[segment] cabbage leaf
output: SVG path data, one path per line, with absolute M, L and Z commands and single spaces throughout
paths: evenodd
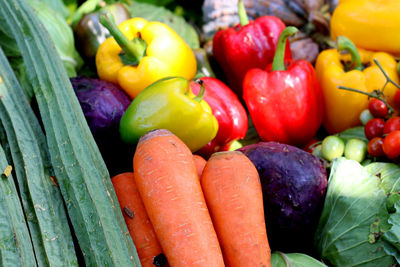
M 381 180 L 391 180 L 386 173 L 392 173 L 391 164 L 380 165 L 379 174 L 376 163 L 370 164 L 369 167 L 364 167 L 355 161 L 342 158 L 334 159 L 331 169 L 325 203 L 315 236 L 316 246 L 321 258 L 329 262 L 334 266 L 389 266 L 397 262 L 394 256 L 396 251 L 388 240 L 381 237 L 391 227 L 387 222 L 389 215 L 386 204 L 388 199 Z M 388 183 L 385 187 L 389 188 Z

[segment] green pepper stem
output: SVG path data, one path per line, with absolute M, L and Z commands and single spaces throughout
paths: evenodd
M 358 52 L 356 47 L 353 42 L 351 42 L 348 38 L 343 36 L 339 36 L 337 39 L 337 50 L 340 51 L 348 51 L 350 54 L 352 59 L 352 63 L 356 65 L 355 66 L 353 69 L 362 71 L 363 70 L 363 66 L 361 62 L 360 54 Z
M 238 3 L 238 13 L 241 26 L 244 26 L 248 24 L 249 22 L 248 18 L 243 1 L 244 0 L 239 0 Z
M 199 80 L 195 81 L 200 85 L 200 89 L 199 93 L 192 99 L 200 103 L 203 99 L 205 92 L 205 85 L 203 81 L 199 79 Z
M 132 41 L 129 40 L 118 28 L 111 14 L 108 12 L 100 16 L 99 20 L 102 25 L 109 30 L 110 34 L 114 37 L 117 42 L 129 59 L 135 63 L 132 64 L 138 64 L 145 53 L 147 46 L 145 42 L 139 38 L 136 38 Z
M 272 71 L 281 71 L 286 70 L 284 62 L 286 43 L 288 37 L 294 35 L 298 30 L 296 27 L 290 26 L 284 29 L 281 34 L 278 40 L 275 53 L 273 60 L 272 67 Z

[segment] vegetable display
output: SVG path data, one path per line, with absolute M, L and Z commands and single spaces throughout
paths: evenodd
M 150 22 L 141 18 L 133 18 L 122 23 L 117 27 L 110 16 L 101 16 L 100 20 L 115 38 L 109 38 L 101 44 L 96 54 L 96 65 L 99 77 L 104 80 L 119 84 L 126 92 L 133 99 L 146 87 L 160 79 L 171 76 L 181 76 L 189 80 L 195 77 L 196 69 L 196 62 L 194 54 L 188 45 L 168 26 L 159 22 Z M 125 53 L 120 57 L 121 47 Z
M 211 112 L 210 106 L 203 100 L 204 92 L 204 86 L 196 97 L 191 91 L 189 81 L 182 77 L 170 77 L 159 80 L 148 87 L 140 94 L 136 97 L 122 117 L 120 123 L 120 131 L 122 140 L 128 143 L 137 143 L 140 137 L 150 130 L 161 129 L 165 129 L 169 130 L 181 139 L 194 152 L 207 144 L 216 136 L 218 129 L 218 122 Z
M 305 60 L 293 61 L 284 61 L 285 50 L 284 49 L 288 36 L 292 35 L 298 30 L 293 27 L 288 27 L 282 33 L 279 38 L 272 66 L 268 67 L 266 71 L 259 69 L 252 69 L 247 72 L 243 82 L 243 97 L 249 110 L 250 115 L 257 131 L 263 141 L 275 141 L 295 145 L 304 145 L 315 135 L 322 122 L 324 106 L 321 89 L 318 82 L 313 66 Z
M 0 2 L 0 266 L 51 266 L 238 267 L 344 267 L 349 266 L 400 267 L 400 11 L 399 0 L 194 0 L 9 0 Z

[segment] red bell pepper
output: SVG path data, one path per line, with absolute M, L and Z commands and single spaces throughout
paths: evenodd
M 272 16 L 262 16 L 253 21 L 248 21 L 245 9 L 242 1 L 239 1 L 239 11 L 240 23 L 234 27 L 219 31 L 214 35 L 213 42 L 213 54 L 216 60 L 222 68 L 230 87 L 242 100 L 242 85 L 243 79 L 247 71 L 252 68 L 265 68 L 272 62 L 279 36 L 285 28 L 285 25 L 280 18 Z M 286 59 L 291 59 L 291 54 L 289 41 L 286 46 Z
M 306 144 L 310 139 L 314 137 L 322 122 L 324 108 L 322 91 L 318 82 L 314 68 L 310 63 L 304 60 L 295 61 L 291 60 L 284 62 L 284 55 L 285 51 L 284 46 L 288 37 L 298 31 L 295 27 L 287 27 L 280 36 L 272 65 L 268 66 L 266 71 L 259 69 L 252 69 L 246 74 L 243 84 L 243 96 L 254 125 L 260 137 L 264 141 L 274 141 L 299 146 Z
M 205 87 L 205 91 L 203 99 L 208 103 L 211 109 L 219 124 L 219 128 L 216 137 L 204 147 L 200 149 L 197 153 L 207 158 L 213 153 L 230 147 L 228 146 L 232 141 L 244 138 L 246 134 L 248 126 L 248 121 L 247 114 L 243 106 L 240 102 L 238 98 L 231 89 L 218 79 L 209 77 L 203 77 L 198 80 L 203 82 Z M 200 90 L 200 84 L 191 81 L 191 89 L 196 96 Z

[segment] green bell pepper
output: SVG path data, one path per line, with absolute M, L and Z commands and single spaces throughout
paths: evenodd
M 216 136 L 218 129 L 218 124 L 217 120 L 212 114 L 210 106 L 203 100 L 204 92 L 204 84 L 197 97 L 193 94 L 189 86 L 189 81 L 181 77 L 169 77 L 160 80 L 152 84 L 143 90 L 132 102 L 122 117 L 120 123 L 120 134 L 123 141 L 127 143 L 137 143 L 140 137 L 151 130 L 158 129 L 167 129 L 180 138 L 193 152 L 199 149 L 208 143 Z

